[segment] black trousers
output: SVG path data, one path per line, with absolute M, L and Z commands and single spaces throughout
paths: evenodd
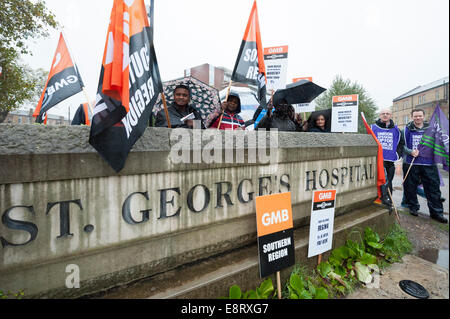
M 395 173 L 395 166 L 394 162 L 386 161 L 383 162 L 386 172 L 386 180 L 388 184 L 389 189 L 391 193 L 392 194 L 393 194 L 393 190 L 392 183 Z
M 410 209 L 418 211 L 420 207 L 417 197 L 417 187 L 422 183 L 427 201 L 427 204 L 431 215 L 441 215 L 443 212 L 443 205 L 440 199 L 441 197 L 439 173 L 436 165 L 412 165 L 407 177 L 403 185 L 406 204 Z M 403 171 L 404 177 L 408 169 L 410 164 L 403 163 Z

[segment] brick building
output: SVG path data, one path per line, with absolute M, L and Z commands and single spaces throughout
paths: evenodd
M 24 124 L 31 124 L 35 123 L 35 119 L 32 115 L 34 111 L 31 107 L 28 111 L 24 110 L 16 110 L 9 112 L 6 118 L 3 123 Z M 47 125 L 70 125 L 70 121 L 63 116 L 48 114 Z
M 412 120 L 410 114 L 412 109 L 417 108 L 421 108 L 425 110 L 425 119 L 428 121 L 433 112 L 436 105 L 438 103 L 443 112 L 448 115 L 449 109 L 449 76 L 443 78 L 427 84 L 415 88 L 401 95 L 393 100 L 393 104 L 392 111 L 393 115 L 392 117 L 394 121 L 401 129 L 405 127 L 406 124 Z

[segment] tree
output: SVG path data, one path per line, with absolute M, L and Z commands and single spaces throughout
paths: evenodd
M 48 30 L 50 27 L 55 28 L 58 26 L 54 16 L 46 7 L 44 1 L 40 0 L 36 1 L 24 0 L 3 0 L 0 9 L 0 66 L 2 70 L 0 77 L 0 123 L 2 123 L 10 111 L 18 108 L 25 102 L 39 98 L 45 78 L 45 74 L 43 70 L 33 70 L 28 66 L 23 64 L 20 60 L 20 54 L 32 54 L 25 42 L 29 40 L 48 36 Z
M 317 109 L 327 109 L 331 108 L 332 104 L 332 97 L 342 95 L 358 94 L 359 96 L 358 128 L 358 133 L 366 133 L 366 130 L 361 118 L 360 112 L 363 112 L 365 116 L 368 123 L 372 123 L 375 122 L 377 114 L 377 108 L 374 101 L 369 96 L 365 89 L 358 83 L 356 81 L 352 83 L 349 79 L 345 80 L 338 74 L 334 79 L 332 83 L 330 88 L 318 97 L 315 101 Z

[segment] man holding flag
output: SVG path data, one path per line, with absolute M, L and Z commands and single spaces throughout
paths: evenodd
M 411 113 L 413 121 L 407 124 L 402 133 L 402 138 L 405 144 L 404 149 L 405 156 L 403 166 L 403 170 L 405 178 L 403 186 L 406 204 L 411 215 L 418 216 L 418 211 L 420 207 L 417 197 L 417 188 L 422 181 L 431 218 L 443 223 L 448 223 L 448 221 L 443 215 L 443 205 L 441 199 L 440 183 L 438 169 L 435 161 L 432 157 L 428 157 L 429 153 L 427 149 L 423 147 L 424 142 L 434 148 L 426 139 L 429 137 L 431 132 L 436 131 L 436 127 L 434 113 L 432 119 L 433 125 L 424 121 L 425 113 L 423 109 L 413 109 Z M 447 123 L 446 141 L 447 145 L 446 154 L 444 149 L 443 155 L 447 155 L 447 161 L 444 166 L 448 171 L 448 120 Z M 442 125 L 439 129 L 442 133 Z
M 114 0 L 103 58 L 96 102 L 91 127 L 89 142 L 117 173 L 124 167 L 127 156 L 132 147 L 144 132 L 146 128 L 154 105 L 158 96 L 162 91 L 162 85 L 153 45 L 151 28 L 143 0 Z

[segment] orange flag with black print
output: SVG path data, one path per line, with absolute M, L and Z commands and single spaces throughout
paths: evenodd
M 378 199 L 381 199 L 381 190 L 380 186 L 386 184 L 386 179 L 384 167 L 383 149 L 381 144 L 378 140 L 376 136 L 369 125 L 368 124 L 366 120 L 363 112 L 361 112 L 361 116 L 365 127 L 366 127 L 367 133 L 371 135 L 374 139 L 376 142 L 378 146 L 377 159 L 377 183 Z
M 143 0 L 114 0 L 106 40 L 96 100 L 91 126 L 89 142 L 117 173 L 124 167 L 127 156 L 132 147 L 148 126 L 149 119 L 154 105 L 158 96 L 162 91 L 162 85 L 152 40 L 152 33 L 151 28 Z
M 263 108 L 266 108 L 266 75 L 263 50 L 260 31 L 256 0 L 254 0 L 249 19 L 245 30 L 244 35 L 231 78 L 232 81 L 250 84 L 258 86 L 258 97 L 260 104 L 253 118 L 256 119 Z
M 62 101 L 75 94 L 81 92 L 84 86 L 76 66 L 73 62 L 68 49 L 64 38 L 62 32 L 61 32 L 57 48 L 53 59 L 51 68 L 45 85 L 39 101 L 33 114 L 37 123 L 46 123 L 47 115 L 48 110 Z

